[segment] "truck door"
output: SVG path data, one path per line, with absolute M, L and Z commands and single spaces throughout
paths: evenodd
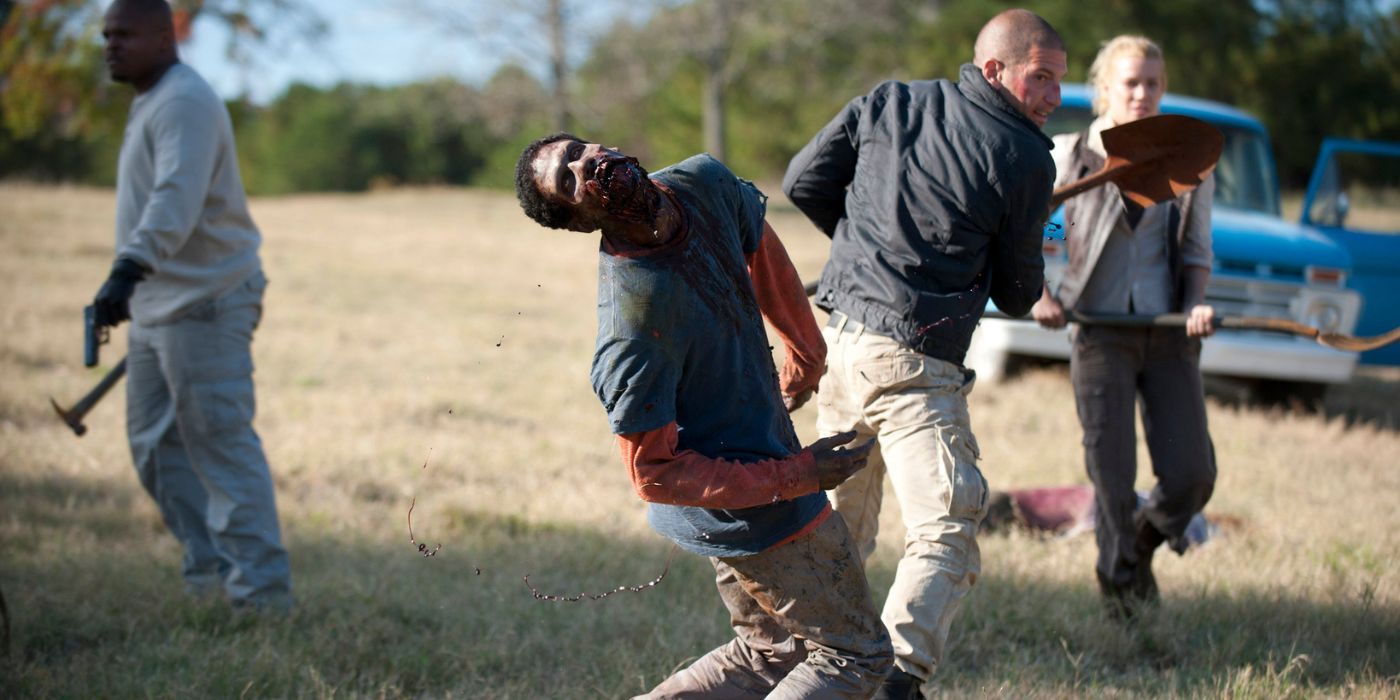
M 1362 309 L 1355 331 L 1358 336 L 1379 335 L 1400 325 L 1400 143 L 1335 139 L 1326 139 L 1323 144 L 1311 178 L 1302 211 L 1302 223 L 1315 227 L 1348 250 L 1354 263 L 1346 285 L 1362 294 Z M 1400 365 L 1400 343 L 1361 354 L 1360 361 L 1366 364 Z

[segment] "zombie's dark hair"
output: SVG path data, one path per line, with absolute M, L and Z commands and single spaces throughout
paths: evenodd
M 516 194 L 524 212 L 532 219 L 546 227 L 560 229 L 567 229 L 572 219 L 573 211 L 567 205 L 552 201 L 546 198 L 536 185 L 533 164 L 542 148 L 552 143 L 563 140 L 582 140 L 572 134 L 565 132 L 558 132 L 535 140 L 525 148 L 517 163 L 515 178 Z

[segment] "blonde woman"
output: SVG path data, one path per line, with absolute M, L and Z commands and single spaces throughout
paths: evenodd
M 1164 542 L 1179 553 L 1187 547 L 1183 531 L 1212 495 L 1216 472 L 1207 424 L 1199 365 L 1200 339 L 1212 333 L 1213 309 L 1204 300 L 1212 259 L 1209 221 L 1215 181 L 1210 177 L 1192 193 L 1145 209 L 1131 202 L 1111 183 L 1069 200 L 1064 207 L 1070 265 L 1057 289 L 1046 290 L 1031 312 L 1042 327 L 1063 328 L 1066 308 L 1086 312 L 1150 314 L 1184 312 L 1190 315 L 1186 328 L 1125 328 L 1081 325 L 1072 331 L 1071 376 L 1083 431 L 1086 467 L 1096 489 L 1098 555 L 1096 574 L 1111 615 L 1131 618 L 1142 604 L 1156 601 L 1159 592 L 1151 567 L 1154 552 Z M 1100 133 L 1105 129 L 1157 114 L 1167 83 L 1167 67 L 1159 46 L 1143 36 L 1119 36 L 1105 43 L 1090 69 L 1096 119 L 1085 131 L 1055 137 L 1056 187 L 1099 169 L 1105 159 Z M 1145 437 L 1157 483 L 1141 505 L 1133 486 L 1137 475 L 1134 405 L 1140 405 Z

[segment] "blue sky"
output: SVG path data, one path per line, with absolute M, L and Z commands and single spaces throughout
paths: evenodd
M 294 81 L 324 87 L 343 81 L 389 85 L 448 75 L 474 84 L 489 78 L 501 62 L 474 50 L 460 41 L 447 41 L 426 22 L 414 19 L 395 3 L 370 0 L 309 0 L 329 25 L 327 35 L 313 46 L 304 41 L 283 42 L 285 49 L 275 56 L 268 52 L 256 52 L 250 65 L 241 68 L 224 54 L 229 32 L 212 20 L 197 21 L 191 40 L 181 47 L 182 59 L 204 75 L 221 95 L 229 99 L 247 93 L 255 102 L 264 103 L 276 98 Z
M 341 82 L 393 85 L 445 76 L 478 85 L 490 78 L 506 59 L 462 38 L 450 37 L 436 30 L 431 21 L 414 16 L 406 0 L 306 0 L 328 24 L 328 32 L 319 42 L 281 41 L 281 51 L 258 51 L 249 66 L 239 66 L 224 53 L 229 34 L 224 26 L 208 18 L 197 21 L 190 41 L 180 47 L 182 59 L 204 75 L 225 99 L 247 94 L 254 102 L 265 104 L 275 99 L 294 81 L 325 87 Z M 648 3 L 604 0 L 579 4 L 578 26 L 598 31 L 625 13 L 635 19 L 643 17 Z M 497 0 L 450 0 L 469 7 L 471 1 L 489 4 Z M 582 30 L 574 38 L 588 34 Z

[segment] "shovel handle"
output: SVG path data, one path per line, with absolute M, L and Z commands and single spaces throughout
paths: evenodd
M 1211 324 L 1216 328 L 1263 330 L 1292 334 L 1313 339 L 1327 347 L 1349 352 L 1366 352 L 1400 341 L 1400 328 L 1396 328 L 1384 334 L 1371 337 L 1360 337 L 1328 332 L 1296 322 L 1282 319 L 1244 316 L 1215 316 Z M 1122 326 L 1131 327 L 1184 327 L 1188 319 L 1188 314 L 1176 313 L 1152 315 L 1122 314 L 1090 314 L 1074 311 L 1066 311 L 1067 321 L 1090 325 Z M 984 318 L 1011 320 L 1031 320 L 1025 317 L 1012 317 L 997 309 L 984 312 Z M 803 286 L 808 297 L 814 295 L 818 284 L 815 280 Z
M 1064 314 L 1067 321 L 1089 325 L 1128 327 L 1184 327 L 1190 315 L 1182 313 L 1172 313 L 1149 315 L 1141 314 L 1088 313 L 1068 310 Z M 1275 331 L 1315 338 L 1319 335 L 1319 329 L 1289 320 L 1248 316 L 1224 316 L 1218 315 L 1213 318 L 1213 327 L 1218 328 Z M 989 318 L 1016 319 L 999 311 L 989 311 L 984 315 Z
M 1120 314 L 1088 314 L 1067 310 L 1066 317 L 1069 321 L 1095 325 L 1127 326 L 1184 327 L 1190 315 L 1182 313 L 1172 313 L 1152 315 Z M 1314 338 L 1318 337 L 1319 329 L 1289 320 L 1283 319 L 1247 316 L 1217 316 L 1212 319 L 1212 325 L 1217 328 L 1277 331 Z
M 1183 313 L 1171 313 L 1151 315 L 1137 314 L 1090 313 L 1066 310 L 1065 317 L 1067 321 L 1089 325 L 1128 327 L 1185 327 L 1189 316 Z M 1317 339 L 1322 335 L 1319 329 L 1289 320 L 1247 316 L 1224 316 L 1218 315 L 1213 318 L 1212 325 L 1216 328 L 1277 331 Z M 985 318 L 1012 320 L 1030 320 L 1024 317 L 1013 317 L 999 310 L 990 310 L 984 313 Z M 808 297 L 815 294 L 818 282 L 812 281 L 803 286 Z M 1337 347 L 1336 334 L 1331 334 L 1323 343 L 1331 346 Z M 1397 339 L 1387 337 L 1382 344 L 1393 342 Z
M 1112 180 L 1117 176 L 1139 164 L 1128 162 L 1121 162 L 1111 165 L 1107 165 L 1095 173 L 1076 181 L 1062 186 L 1053 191 L 1049 208 L 1052 213 L 1062 203 L 1068 199 Z
M 1151 315 L 1141 314 L 1088 313 L 1071 310 L 1064 310 L 1065 321 L 1087 325 L 1096 325 L 1120 327 L 1185 327 L 1188 316 L 1182 313 L 1172 313 Z M 998 310 L 989 310 L 984 313 L 984 318 L 1031 321 L 1028 316 L 1015 317 Z M 1225 317 L 1218 316 L 1213 319 L 1215 327 L 1225 327 Z

